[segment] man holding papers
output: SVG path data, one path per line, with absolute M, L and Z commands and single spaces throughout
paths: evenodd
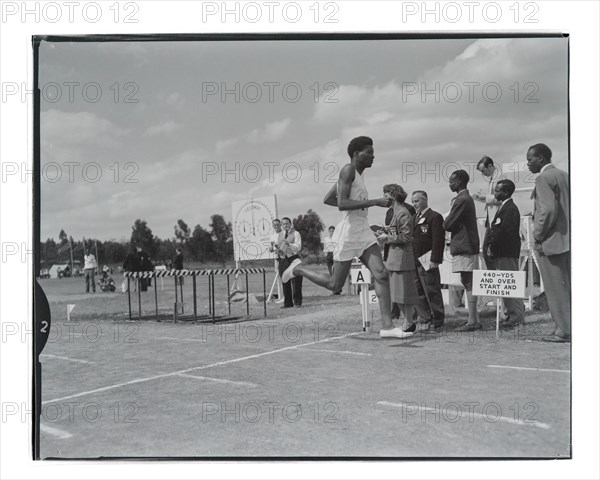
M 426 192 L 418 190 L 412 193 L 412 203 L 416 211 L 414 224 L 413 245 L 416 267 L 415 283 L 417 288 L 418 297 L 417 310 L 419 325 L 424 325 L 429 331 L 434 331 L 443 325 L 445 316 L 444 305 L 441 289 L 440 274 L 438 266 L 443 262 L 443 257 L 445 234 L 442 215 L 428 207 L 428 197 Z

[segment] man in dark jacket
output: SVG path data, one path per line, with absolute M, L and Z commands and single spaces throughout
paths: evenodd
M 520 213 L 518 208 L 514 203 L 511 197 L 515 190 L 515 184 L 510 180 L 506 179 L 496 182 L 494 195 L 500 205 L 494 217 L 491 221 L 487 239 L 483 246 L 486 256 L 493 260 L 488 265 L 488 269 L 495 270 L 518 271 L 521 247 L 520 228 Z M 523 300 L 515 298 L 503 298 L 504 304 L 509 317 L 500 325 L 506 327 L 512 327 L 524 322 L 525 316 L 525 310 Z
M 172 265 L 174 270 L 183 270 L 183 258 L 182 247 L 177 247 L 176 250 L 176 256 L 174 257 Z M 185 284 L 184 283 L 184 277 L 183 276 L 179 277 L 175 277 L 178 278 L 178 283 L 181 285 Z
M 148 253 L 144 251 L 141 247 L 138 246 L 137 249 L 140 267 L 140 271 L 147 272 L 154 270 L 154 266 L 150 258 Z M 140 287 L 142 292 L 147 291 L 148 286 L 151 286 L 151 278 L 142 278 L 140 281 Z
M 439 266 L 443 261 L 445 234 L 442 215 L 428 207 L 428 196 L 425 191 L 419 190 L 412 193 L 412 202 L 416 212 L 414 219 L 413 246 L 416 268 L 415 282 L 419 299 L 417 306 L 418 322 L 425 325 L 429 330 L 434 331 L 444 325 L 445 313 L 441 285 Z M 427 260 L 424 266 L 419 259 Z
M 443 224 L 444 230 L 451 232 L 450 251 L 452 258 L 452 273 L 460 273 L 462 283 L 466 290 L 468 305 L 468 322 L 457 330 L 459 331 L 473 331 L 482 328 L 479 319 L 477 309 L 477 299 L 472 297 L 472 288 L 473 270 L 478 269 L 479 253 L 479 238 L 475 206 L 473 199 L 466 188 L 470 179 L 468 173 L 463 170 L 457 170 L 449 177 L 449 187 L 452 192 L 456 192 L 457 196 L 453 199 L 451 209 Z
M 131 244 L 123 265 L 123 271 L 128 272 L 136 272 L 141 271 L 141 266 L 140 259 L 137 253 L 136 247 L 132 244 Z M 139 279 L 133 279 L 134 291 L 137 291 Z

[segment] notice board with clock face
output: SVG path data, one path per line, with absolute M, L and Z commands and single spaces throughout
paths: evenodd
M 234 255 L 236 261 L 259 260 L 273 258 L 273 254 L 269 252 L 270 238 L 274 231 L 272 225 L 273 220 L 277 217 L 276 196 L 273 195 L 232 202 Z

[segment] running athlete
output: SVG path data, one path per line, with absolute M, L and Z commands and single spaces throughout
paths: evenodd
M 284 283 L 296 276 L 303 276 L 318 285 L 335 292 L 341 290 L 347 278 L 354 257 L 359 257 L 363 264 L 369 269 L 375 280 L 375 287 L 379 302 L 382 320 L 381 337 L 405 338 L 413 334 L 394 326 L 391 314 L 391 301 L 388 271 L 384 266 L 376 237 L 368 223 L 367 209 L 374 206 L 389 208 L 391 200 L 387 198 L 369 199 L 363 176 L 364 169 L 372 167 L 374 159 L 373 141 L 370 137 L 363 136 L 352 139 L 347 150 L 351 160 L 340 172 L 338 182 L 325 196 L 324 203 L 338 208 L 342 213 L 342 221 L 336 226 L 332 240 L 336 246 L 334 253 L 334 275 L 317 273 L 305 267 L 299 259 L 294 260 L 281 276 Z

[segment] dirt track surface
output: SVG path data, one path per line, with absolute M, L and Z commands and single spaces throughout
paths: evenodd
M 358 296 L 332 297 L 322 289 L 306 284 L 304 308 L 280 310 L 277 304 L 268 304 L 268 318 L 262 317 L 262 304 L 252 307 L 250 321 L 226 324 L 159 323 L 155 321 L 128 321 L 126 294 L 82 294 L 80 281 L 68 279 L 42 282 L 50 302 L 53 322 L 50 338 L 41 358 L 43 365 L 42 458 L 142 457 L 147 456 L 242 457 L 568 457 L 570 453 L 570 345 L 540 343 L 540 336 L 553 330 L 548 315 L 529 315 L 525 328 L 502 333 L 499 339 L 495 338 L 493 311 L 481 314 L 487 330 L 470 334 L 453 331 L 465 318 L 463 312 L 447 320 L 447 328 L 437 334 L 417 334 L 405 340 L 380 340 L 377 317 L 373 334 L 362 333 Z M 173 286 L 165 282 L 160 308 L 166 313 L 172 310 Z M 143 299 L 143 312 L 153 313 L 154 299 L 148 291 Z M 66 323 L 66 305 L 75 303 L 71 323 Z M 262 280 L 251 284 L 250 292 L 262 291 Z M 232 307 L 245 316 L 245 305 Z M 197 304 L 207 308 L 206 294 Z M 216 307 L 227 309 L 224 297 Z

